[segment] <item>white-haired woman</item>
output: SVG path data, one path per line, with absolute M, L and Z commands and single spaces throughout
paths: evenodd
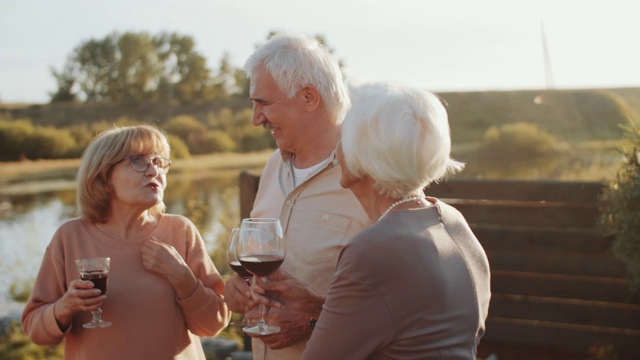
M 353 98 L 353 104 L 342 126 L 342 140 L 337 153 L 342 170 L 341 185 L 353 192 L 373 223 L 350 240 L 341 252 L 329 291 L 323 296 L 310 290 L 308 286 L 287 273 L 279 272 L 267 283 L 252 287 L 254 299 L 272 306 L 291 306 L 308 313 L 315 328 L 302 359 L 475 359 L 477 346 L 483 334 L 490 298 L 489 265 L 484 251 L 463 217 L 457 210 L 435 198 L 424 196 L 423 191 L 428 185 L 462 168 L 462 164 L 450 158 L 451 143 L 446 109 L 434 94 L 405 86 L 388 84 L 360 85 Z M 266 290 L 278 293 L 279 300 L 271 300 L 261 296 Z

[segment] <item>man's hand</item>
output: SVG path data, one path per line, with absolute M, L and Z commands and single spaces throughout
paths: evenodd
M 281 330 L 279 333 L 265 336 L 253 336 L 264 342 L 270 348 L 275 350 L 285 348 L 293 345 L 301 341 L 310 338 L 312 329 L 308 325 L 310 317 L 304 313 L 285 309 L 271 308 L 267 308 L 264 318 L 268 324 L 280 326 Z
M 251 287 L 251 295 L 254 302 L 273 308 L 285 308 L 291 311 L 302 312 L 307 314 L 307 320 L 311 317 L 318 318 L 325 300 L 325 296 L 312 289 L 309 285 L 293 277 L 283 270 L 279 269 L 267 277 L 268 279 L 261 278 L 258 282 L 254 282 Z

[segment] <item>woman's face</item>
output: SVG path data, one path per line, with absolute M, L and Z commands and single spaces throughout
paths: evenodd
M 131 161 L 138 162 L 138 165 L 147 163 L 149 159 L 154 159 L 161 156 L 156 153 L 150 154 L 139 154 L 143 156 L 131 159 L 127 158 L 113 166 L 110 182 L 112 191 L 111 198 L 111 206 L 116 209 L 126 207 L 142 211 L 146 210 L 162 202 L 166 185 L 166 174 L 164 170 L 158 166 L 154 165 L 154 161 L 149 162 L 145 170 L 141 172 L 133 168 Z

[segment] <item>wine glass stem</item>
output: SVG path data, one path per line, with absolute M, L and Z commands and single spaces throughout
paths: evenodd
M 259 304 L 259 318 L 258 325 L 260 328 L 264 328 L 266 324 L 263 317 L 264 313 L 264 308 L 265 308 L 263 304 Z
M 92 323 L 93 322 L 95 323 L 102 322 L 101 315 L 102 311 L 101 308 L 96 309 L 98 310 L 92 311 L 91 312 L 91 313 L 93 317 Z
M 264 328 L 266 324 L 264 320 L 264 312 L 265 308 L 264 304 L 260 303 L 259 304 L 259 315 L 258 326 L 260 329 Z M 264 282 L 265 281 L 260 282 L 260 277 L 256 277 L 256 283 L 258 283 L 259 284 Z

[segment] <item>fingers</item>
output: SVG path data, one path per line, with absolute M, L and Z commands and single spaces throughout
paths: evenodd
M 284 307 L 282 303 L 270 297 L 268 293 L 262 288 L 258 284 L 254 284 L 250 286 L 250 292 L 252 300 L 256 303 L 262 304 L 270 308 L 279 308 Z
M 70 287 L 63 297 L 63 302 L 65 307 L 71 309 L 75 309 L 74 312 L 83 311 L 90 311 L 95 310 L 102 305 L 106 298 L 106 295 L 100 295 L 101 293 L 100 289 L 95 289 L 93 284 L 91 281 L 79 280 L 74 280 L 70 283 Z
M 163 275 L 176 271 L 180 266 L 187 265 L 182 258 L 173 247 L 165 243 L 156 240 L 153 238 L 146 241 L 145 242 L 141 249 L 141 257 L 143 266 L 148 270 Z
M 234 273 L 225 283 L 225 301 L 233 312 L 245 312 L 254 307 L 255 305 L 251 298 L 251 293 L 249 287 L 243 278 Z

